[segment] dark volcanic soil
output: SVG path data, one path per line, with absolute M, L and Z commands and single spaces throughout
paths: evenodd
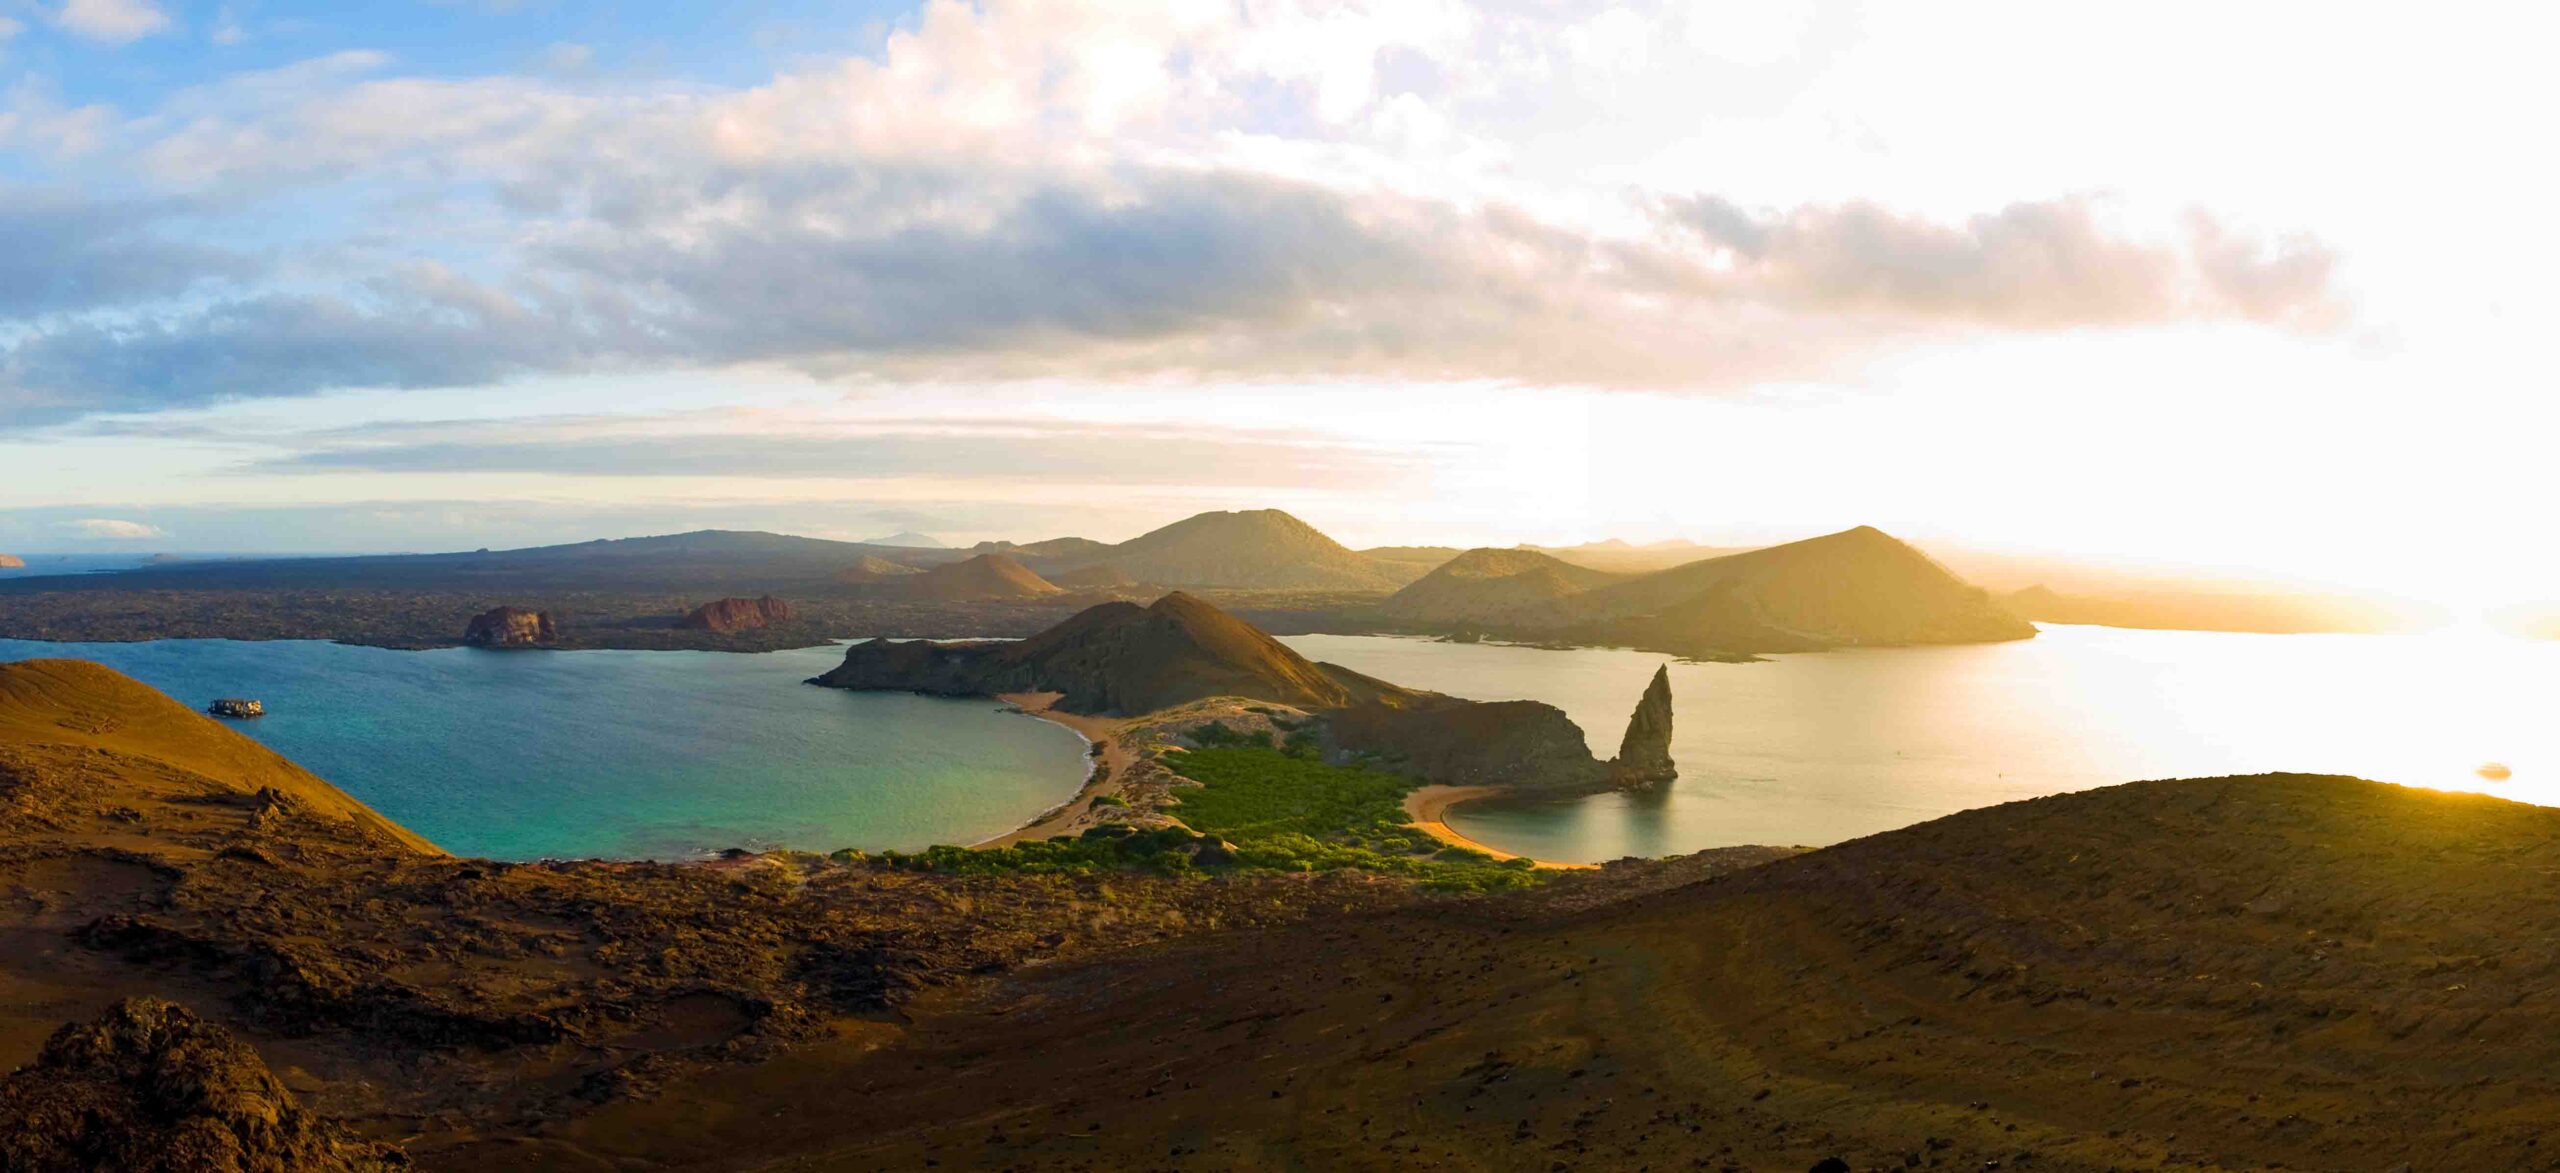
M 2129 785 L 1972 813 L 1646 897 L 1555 913 L 1531 901 L 1360 915 L 1181 944 L 1010 979 L 993 993 L 920 1000 L 909 1036 L 860 1060 L 802 1056 L 743 1079 L 685 1083 L 648 1108 L 611 1108 L 566 1130 L 582 1149 L 733 1167 L 1233 1168 L 1805 1169 L 1836 1155 L 1849 1169 L 2491 1169 L 2560 1167 L 2541 1139 L 2555 1124 L 2554 904 L 2560 896 L 2560 811 L 2334 778 L 2285 776 Z

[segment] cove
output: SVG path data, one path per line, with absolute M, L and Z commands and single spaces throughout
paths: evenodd
M 200 708 L 219 695 L 263 699 L 269 715 L 231 724 L 455 854 L 505 859 L 564 858 L 682 859 L 730 847 L 881 850 L 976 842 L 1011 830 L 1071 795 L 1085 776 L 1084 742 L 1052 723 L 999 711 L 998 702 L 843 692 L 800 683 L 841 659 L 840 646 L 769 653 L 396 651 L 312 641 L 175 640 L 134 643 L 60 643 L 0 640 L 0 661 L 52 657 L 98 660 Z

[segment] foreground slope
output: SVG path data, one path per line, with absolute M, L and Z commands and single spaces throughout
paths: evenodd
M 2560 1006 L 2546 996 L 2560 931 L 2560 811 L 2339 778 L 2264 776 L 2130 785 L 1982 810 L 1668 890 L 1597 880 L 1452 913 L 1394 911 L 1179 944 L 1105 962 L 1021 974 L 986 996 L 937 998 L 912 1010 L 915 1031 L 894 1048 L 841 1066 L 810 1061 L 747 1086 L 692 1080 L 646 1108 L 613 1109 L 566 1131 L 581 1152 L 754 1165 L 790 1153 L 790 1167 L 1513 1169 L 1845 1169 L 2550 1169 L 2544 1138 L 2560 1121 Z

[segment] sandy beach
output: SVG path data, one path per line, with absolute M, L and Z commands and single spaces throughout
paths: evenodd
M 1446 843 L 1484 853 L 1498 860 L 1523 858 L 1466 837 L 1445 823 L 1445 813 L 1459 803 L 1502 793 L 1499 787 L 1432 785 L 1412 790 L 1405 798 L 1404 809 L 1415 824 L 1426 833 Z M 1560 862 L 1531 859 L 1532 864 L 1544 868 L 1582 870 L 1597 867 L 1593 864 Z
M 1082 715 L 1057 711 L 1054 707 L 1062 693 L 1010 693 L 996 698 L 1020 708 L 1025 714 L 1067 727 L 1103 749 L 1084 783 L 1070 799 L 1014 831 L 972 846 L 981 848 L 1000 847 L 1019 842 L 1078 834 L 1095 823 L 1092 814 L 1094 798 L 1117 793 L 1135 756 L 1118 742 L 1117 734 L 1130 723 L 1124 719 Z

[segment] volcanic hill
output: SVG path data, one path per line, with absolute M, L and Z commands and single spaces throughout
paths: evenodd
M 1578 566 L 1542 552 L 1524 549 L 1480 548 L 1461 553 L 1389 597 L 1380 606 L 1380 614 L 1399 621 L 1440 624 L 1495 620 L 1536 605 L 1548 603 L 1623 579 L 1620 575 Z
M 1839 533 L 1691 563 L 1519 609 L 1496 620 L 1497 628 L 1583 642 L 1624 644 L 1684 654 L 1806 651 L 1845 646 L 1983 642 L 2031 638 L 2036 630 L 1979 587 L 1972 586 L 1908 545 L 1870 526 Z
M 933 567 L 920 574 L 887 580 L 885 589 L 904 599 L 955 602 L 1036 599 L 1064 592 L 1011 557 L 999 554 L 981 554 L 956 562 Z
M 1276 509 L 1202 513 L 1116 545 L 1092 561 L 1107 561 L 1140 581 L 1184 587 L 1390 591 L 1418 576 L 1422 568 L 1414 564 L 1369 558 L 1344 546 L 1294 516 Z
M 1404 691 L 1338 667 L 1312 663 L 1262 632 L 1193 596 L 1175 591 L 1146 606 L 1125 602 L 1098 604 L 1035 636 L 1023 640 L 949 643 L 874 640 L 849 647 L 845 661 L 813 682 L 831 687 L 972 696 L 1034 691 L 1063 693 L 1057 707 L 1069 712 L 1138 715 L 1214 696 L 1233 696 L 1309 709 L 1332 709 L 1361 700 L 1404 696 Z

